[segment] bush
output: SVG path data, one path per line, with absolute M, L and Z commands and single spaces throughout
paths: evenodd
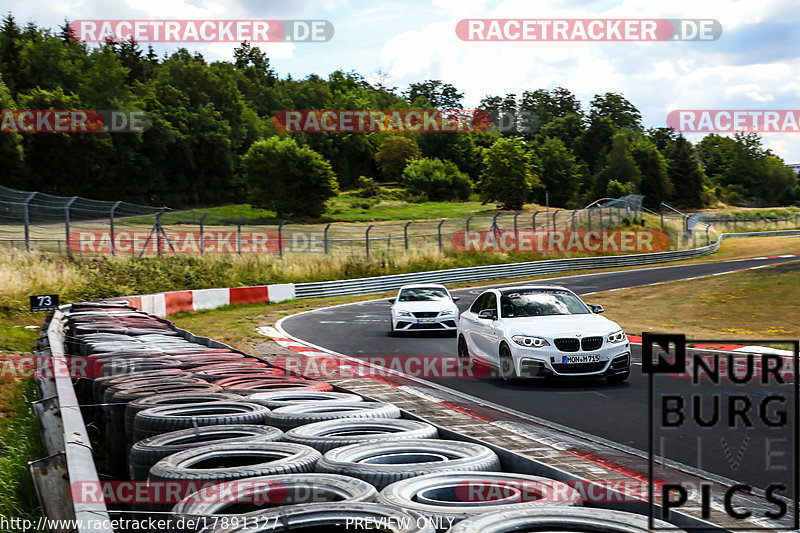
M 359 189 L 355 193 L 356 196 L 363 198 L 373 198 L 381 195 L 381 190 L 377 183 L 374 179 L 359 175 L 358 182 Z
M 324 214 L 326 201 L 338 193 L 338 183 L 329 163 L 318 153 L 306 146 L 300 146 L 291 138 L 282 139 L 273 137 L 254 142 L 243 158 L 242 163 L 249 200 L 254 207 L 264 208 L 274 210 L 280 216 L 294 215 L 316 218 Z
M 406 189 L 411 197 L 422 197 L 427 200 L 434 201 L 459 200 L 468 200 L 472 189 L 471 181 L 468 176 L 460 171 L 455 164 L 447 160 L 443 161 L 437 158 L 431 159 L 426 158 L 417 160 L 408 164 L 401 177 L 401 183 Z

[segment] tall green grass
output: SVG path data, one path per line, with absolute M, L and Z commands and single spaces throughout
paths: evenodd
M 38 426 L 31 402 L 39 398 L 34 380 L 25 380 L 18 384 L 13 394 L 12 403 L 16 410 L 17 416 L 0 425 L 0 516 L 7 518 L 37 519 L 39 510 L 39 503 L 28 467 L 28 462 L 42 457 L 43 453 Z M 0 532 L 11 532 L 11 530 L 0 528 Z

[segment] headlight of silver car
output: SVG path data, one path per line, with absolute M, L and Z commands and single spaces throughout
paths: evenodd
M 451 316 L 455 315 L 455 310 L 449 309 L 448 310 L 444 310 L 440 312 L 440 315 L 443 316 Z
M 613 333 L 608 336 L 608 341 L 611 343 L 619 343 L 624 341 L 627 340 L 627 337 L 623 330 L 619 330 L 619 331 Z
M 397 316 L 410 317 L 413 315 L 409 312 L 400 310 L 396 310 L 395 312 Z
M 512 340 L 517 344 L 521 346 L 532 348 L 538 348 L 551 345 L 546 339 L 537 337 L 518 335 L 512 336 Z

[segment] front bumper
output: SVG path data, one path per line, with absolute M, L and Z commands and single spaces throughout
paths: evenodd
M 537 349 L 533 348 L 517 347 L 511 349 L 517 375 L 521 377 L 608 377 L 629 372 L 631 362 L 630 347 L 628 341 L 615 345 L 604 346 L 595 351 L 563 352 L 552 346 Z M 600 360 L 596 362 L 574 363 L 563 363 L 563 356 L 571 357 L 576 356 L 597 356 Z
M 395 332 L 433 331 L 456 331 L 457 327 L 457 316 L 453 315 L 449 315 L 426 318 L 409 317 L 392 315 L 392 319 Z

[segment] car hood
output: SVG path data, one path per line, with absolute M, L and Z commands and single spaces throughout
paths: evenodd
M 439 311 L 447 309 L 458 309 L 454 302 L 446 300 L 442 300 L 440 301 L 405 302 L 397 302 L 393 305 L 394 309 L 412 312 L 428 312 Z
M 610 334 L 621 329 L 618 324 L 597 314 L 584 314 L 582 315 L 563 315 L 517 318 L 508 318 L 502 319 L 507 326 L 518 334 L 540 336 L 553 338 L 560 337 L 574 337 L 579 334 L 583 337 Z

